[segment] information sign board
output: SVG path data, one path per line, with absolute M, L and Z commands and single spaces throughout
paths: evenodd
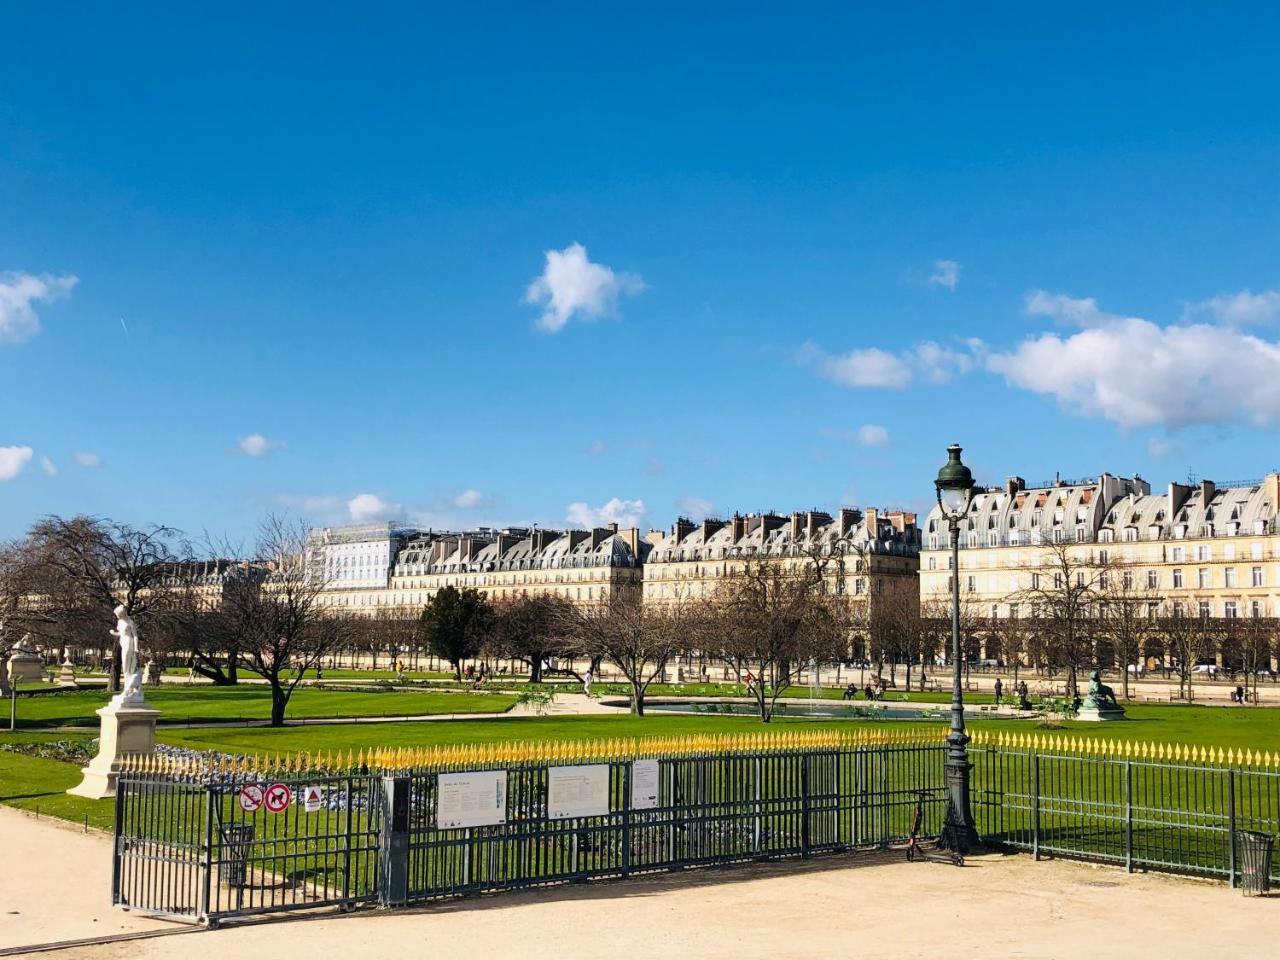
M 656 809 L 659 805 L 659 761 L 655 759 L 638 759 L 632 762 L 631 779 L 631 808 L 635 810 Z
M 506 822 L 507 771 L 503 770 L 447 773 L 438 774 L 437 829 L 451 829 L 500 824 Z
M 548 770 L 548 818 L 555 819 L 589 817 L 606 815 L 610 812 L 609 779 L 610 766 L 606 764 L 554 767 Z

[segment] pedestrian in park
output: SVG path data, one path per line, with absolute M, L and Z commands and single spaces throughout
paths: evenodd
M 1002 680 L 997 676 L 994 686 L 994 692 L 995 702 L 997 706 L 1001 704 L 1002 700 L 1003 688 Z

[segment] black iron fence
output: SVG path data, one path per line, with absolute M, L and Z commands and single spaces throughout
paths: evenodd
M 1280 832 L 1280 771 L 1277 756 L 1250 750 L 1227 751 L 1177 745 L 1140 743 L 1039 734 L 978 734 L 971 748 L 974 769 L 972 794 L 979 831 L 988 842 L 1046 855 L 1113 863 L 1134 870 L 1153 870 L 1226 878 L 1234 887 L 1241 879 L 1240 835 L 1246 830 L 1273 836 Z M 1280 881 L 1276 863 L 1270 879 Z
M 134 761 L 118 781 L 113 902 L 139 911 L 213 923 L 229 917 L 326 905 L 399 904 L 438 898 L 740 862 L 882 847 L 908 839 L 919 808 L 923 837 L 937 837 L 945 813 L 944 746 L 939 732 L 860 730 L 437 748 L 332 757 L 295 757 L 283 762 L 215 757 L 179 762 L 155 757 Z M 1126 867 L 1242 879 L 1241 836 L 1280 834 L 1280 756 L 1036 733 L 984 733 L 974 735 L 972 794 L 979 831 L 989 843 L 1049 855 L 1112 863 Z
M 945 813 L 944 748 L 936 733 L 794 732 L 782 734 L 549 744 L 520 744 L 377 752 L 367 757 L 294 758 L 284 765 L 213 757 L 183 764 L 157 759 L 141 761 L 121 776 L 118 791 L 113 902 L 139 911 L 208 922 L 255 913 L 373 901 L 388 904 L 752 860 L 799 857 L 887 845 L 907 839 L 918 806 L 923 814 L 921 836 L 937 836 Z

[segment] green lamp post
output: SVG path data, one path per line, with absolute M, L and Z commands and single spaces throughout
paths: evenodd
M 940 845 L 962 854 L 980 851 L 983 845 L 974 825 L 970 800 L 970 776 L 972 767 L 967 752 L 968 737 L 965 727 L 962 678 L 962 657 L 960 623 L 959 550 L 960 523 L 967 513 L 974 489 L 972 472 L 961 460 L 961 447 L 953 443 L 948 449 L 948 460 L 939 471 L 935 483 L 937 501 L 950 532 L 952 611 L 952 660 L 953 683 L 946 775 L 948 805 Z

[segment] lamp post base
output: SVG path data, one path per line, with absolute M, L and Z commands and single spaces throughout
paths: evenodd
M 970 855 L 986 852 L 987 848 L 977 831 L 972 815 L 970 800 L 970 772 L 973 766 L 966 760 L 959 762 L 949 760 L 946 771 L 948 798 L 943 827 L 938 843 L 939 848 L 953 851 L 962 855 Z

